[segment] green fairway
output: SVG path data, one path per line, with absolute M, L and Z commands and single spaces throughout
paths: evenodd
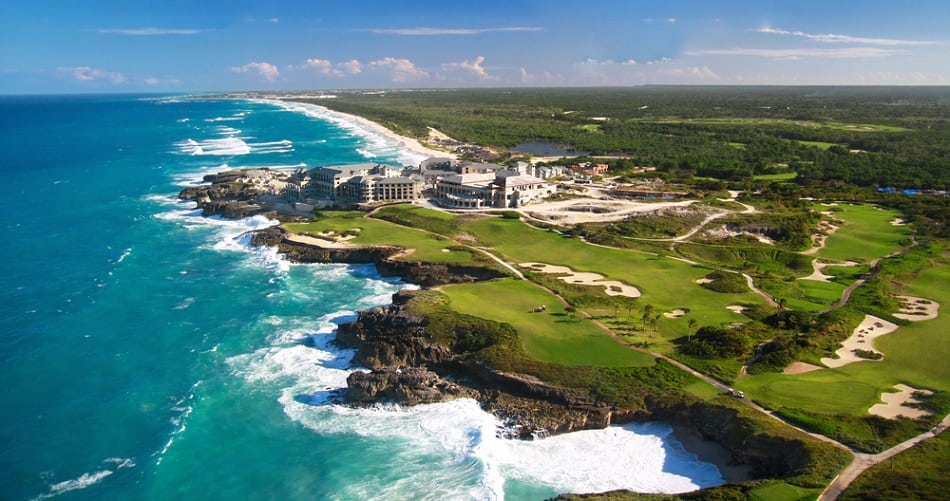
M 796 140 L 798 143 L 803 145 L 816 147 L 822 150 L 826 150 L 834 146 L 847 146 L 841 144 L 819 141 Z
M 430 233 L 388 222 L 364 217 L 365 213 L 353 211 L 327 211 L 324 218 L 308 223 L 288 223 L 283 226 L 291 232 L 319 237 L 322 232 L 331 232 L 336 235 L 342 235 L 348 232 L 358 233 L 356 237 L 346 242 L 355 245 L 382 245 L 402 247 L 415 250 L 401 259 L 451 263 L 468 263 L 474 261 L 472 251 L 458 248 L 452 241 Z
M 806 409 L 820 412 L 849 414 L 857 416 L 866 415 L 868 407 L 880 401 L 880 393 L 890 391 L 895 384 L 902 383 L 915 388 L 950 391 L 950 335 L 950 316 L 943 310 L 950 301 L 950 292 L 945 285 L 950 282 L 950 266 L 939 264 L 923 271 L 907 290 L 907 294 L 923 297 L 942 303 L 941 313 L 936 319 L 910 323 L 889 334 L 876 339 L 873 346 L 885 354 L 884 360 L 856 362 L 836 369 L 824 369 L 799 375 L 767 374 L 743 377 L 735 384 L 754 399 L 774 405 Z
M 785 172 L 787 173 L 767 174 L 755 175 L 753 178 L 756 180 L 783 181 L 789 181 L 795 179 L 797 176 L 797 172 Z
M 653 357 L 630 349 L 618 342 L 591 321 L 566 311 L 564 305 L 548 292 L 526 281 L 510 279 L 504 279 L 487 282 L 446 286 L 441 289 L 451 300 L 451 308 L 455 311 L 511 324 L 517 331 L 526 353 L 537 360 L 568 365 L 585 365 L 611 367 L 648 366 L 655 364 Z M 547 306 L 545 311 L 535 313 L 534 309 L 542 305 Z
M 910 232 L 909 227 L 890 224 L 901 215 L 898 211 L 886 210 L 863 204 L 859 205 L 842 203 L 837 205 L 816 204 L 816 210 L 835 212 L 835 217 L 846 222 L 826 239 L 825 246 L 816 253 L 816 257 L 842 261 L 849 260 L 865 263 L 898 250 L 902 247 L 901 241 L 906 239 Z
M 464 228 L 478 237 L 480 244 L 492 247 L 507 259 L 515 263 L 536 262 L 567 266 L 576 271 L 600 273 L 610 280 L 617 280 L 638 287 L 643 295 L 636 301 L 641 305 L 651 304 L 657 313 L 669 312 L 675 309 L 689 309 L 689 314 L 676 318 L 661 317 L 658 323 L 659 333 L 667 340 L 687 335 L 689 319 L 694 319 L 701 325 L 727 325 L 732 322 L 743 321 L 747 318 L 727 309 L 730 305 L 755 305 L 764 303 L 760 297 L 750 292 L 740 293 L 717 293 L 701 286 L 696 281 L 705 277 L 711 270 L 672 259 L 641 252 L 601 247 L 588 244 L 579 239 L 562 236 L 555 232 L 534 229 L 516 220 L 488 218 L 466 224 Z M 661 344 L 650 348 L 669 353 L 673 346 Z

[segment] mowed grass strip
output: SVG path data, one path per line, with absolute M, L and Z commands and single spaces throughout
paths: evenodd
M 288 231 L 320 238 L 321 232 L 332 232 L 338 236 L 348 232 L 358 232 L 356 237 L 346 242 L 352 245 L 375 245 L 396 246 L 414 250 L 411 254 L 400 259 L 434 262 L 465 263 L 473 261 L 473 255 L 470 251 L 458 249 L 452 241 L 424 231 L 384 221 L 364 217 L 364 213 L 353 211 L 329 211 L 324 213 L 325 217 L 309 223 L 288 223 L 283 225 Z
M 881 209 L 868 205 L 855 205 L 843 203 L 835 206 L 817 205 L 816 209 L 822 211 L 831 210 L 835 212 L 835 217 L 844 220 L 844 224 L 828 237 L 823 248 L 816 253 L 817 257 L 833 260 L 849 260 L 865 263 L 898 250 L 902 247 L 901 241 L 906 239 L 910 232 L 909 226 L 891 225 L 892 221 L 901 216 L 898 211 Z
M 637 366 L 650 366 L 654 364 L 653 357 L 630 349 L 618 342 L 588 319 L 581 318 L 579 314 L 572 315 L 559 300 L 546 291 L 526 281 L 511 279 L 501 279 L 487 282 L 446 286 L 440 290 L 451 299 L 451 308 L 456 311 L 496 321 L 509 323 L 517 330 L 523 347 L 529 356 L 541 361 L 573 366 L 626 367 Z M 545 311 L 535 313 L 534 309 L 542 305 L 547 306 Z

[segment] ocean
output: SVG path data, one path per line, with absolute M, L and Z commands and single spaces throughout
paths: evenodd
M 646 492 L 683 492 L 724 482 L 718 470 L 683 449 L 664 423 L 649 423 L 569 434 L 531 442 L 503 440 L 494 435 L 498 422 L 470 399 L 403 409 L 392 405 L 359 410 L 332 404 L 327 399 L 353 369 L 350 353 L 331 344 L 336 324 L 355 318 L 358 310 L 388 303 L 393 292 L 415 286 L 379 276 L 373 265 L 295 265 L 281 258 L 273 249 L 251 249 L 245 232 L 277 223 L 260 217 L 236 221 L 207 218 L 175 196 L 183 187 L 199 183 L 204 174 L 237 167 L 297 168 L 369 161 L 412 164 L 422 159 L 366 126 L 305 105 L 173 96 L 91 95 L 87 96 L 0 96 L 0 211 L 4 216 L 0 264 L 3 283 L 0 305 L 0 382 L 0 498 L 7 499 L 484 499 L 535 500 L 570 491 L 585 492 L 625 488 Z

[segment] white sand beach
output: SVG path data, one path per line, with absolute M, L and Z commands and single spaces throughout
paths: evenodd
M 897 330 L 898 325 L 871 315 L 865 315 L 864 319 L 854 331 L 852 335 L 842 343 L 842 347 L 835 352 L 838 358 L 822 358 L 821 362 L 829 368 L 837 368 L 854 362 L 869 361 L 870 359 L 858 357 L 853 351 L 858 349 L 881 353 L 873 348 L 873 339 Z

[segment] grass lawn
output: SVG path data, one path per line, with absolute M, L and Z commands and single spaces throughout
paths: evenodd
M 811 489 L 791 485 L 785 482 L 775 482 L 759 487 L 753 489 L 749 491 L 749 499 L 756 501 L 779 501 L 781 500 L 794 501 L 806 499 L 815 499 L 821 493 L 822 489 Z
M 650 366 L 654 364 L 653 357 L 630 349 L 619 343 L 589 320 L 578 317 L 573 319 L 557 299 L 544 290 L 526 281 L 511 279 L 502 279 L 487 282 L 446 286 L 440 288 L 451 300 L 451 308 L 456 311 L 510 324 L 516 328 L 526 353 L 537 360 L 567 365 L 584 365 L 609 367 Z M 539 305 L 546 305 L 547 309 L 543 312 L 532 312 Z
M 842 144 L 825 142 L 821 141 L 817 141 L 797 140 L 798 143 L 803 145 L 816 147 L 822 150 L 826 150 L 834 146 L 847 146 Z
M 742 377 L 735 385 L 751 397 L 770 406 L 778 405 L 830 413 L 838 413 L 865 416 L 869 407 L 880 401 L 880 394 L 901 382 L 915 388 L 950 391 L 950 334 L 950 315 L 945 311 L 950 302 L 950 290 L 946 286 L 950 281 L 950 265 L 939 264 L 923 271 L 905 293 L 931 299 L 941 303 L 941 314 L 936 319 L 910 323 L 889 334 L 876 339 L 873 345 L 886 356 L 883 360 L 857 362 L 835 369 L 827 369 L 796 375 L 768 374 Z
M 288 223 L 283 226 L 291 232 L 316 236 L 322 232 L 330 231 L 338 235 L 348 231 L 359 231 L 358 236 L 347 242 L 354 245 L 390 245 L 414 249 L 413 253 L 403 257 L 403 259 L 453 263 L 468 263 L 474 260 L 472 252 L 458 249 L 453 242 L 427 232 L 371 218 L 366 218 L 364 213 L 353 211 L 327 211 L 322 219 L 307 223 Z
M 811 280 L 798 280 L 796 283 L 804 295 L 803 300 L 807 301 L 816 305 L 826 308 L 841 298 L 842 293 L 847 286 L 834 282 L 826 282 Z
M 816 257 L 834 260 L 849 260 L 866 263 L 900 249 L 902 240 L 906 239 L 910 232 L 909 226 L 896 226 L 889 223 L 902 215 L 896 211 L 879 209 L 869 205 L 855 205 L 843 203 L 836 206 L 816 205 L 816 209 L 821 211 L 832 210 L 837 218 L 842 219 L 846 222 L 826 239 L 825 246 L 816 253 Z
M 785 181 L 788 181 L 797 178 L 797 172 L 785 172 L 787 173 L 767 174 L 755 175 L 753 179 L 757 180 Z
M 764 303 L 760 297 L 752 293 L 717 293 L 701 286 L 695 281 L 706 276 L 711 270 L 675 260 L 637 251 L 605 248 L 588 244 L 578 239 L 561 236 L 555 232 L 533 229 L 516 220 L 489 218 L 464 224 L 464 229 L 477 236 L 481 245 L 489 246 L 513 263 L 538 262 L 567 266 L 576 271 L 596 272 L 612 280 L 617 280 L 638 287 L 643 295 L 636 301 L 640 305 L 652 304 L 658 314 L 676 309 L 689 309 L 689 314 L 676 318 L 661 317 L 658 323 L 659 335 L 668 340 L 687 335 L 689 319 L 694 319 L 701 325 L 726 325 L 733 322 L 748 320 L 745 316 L 726 309 L 730 305 L 754 305 Z M 591 313 L 599 316 L 614 315 L 612 309 L 605 305 L 603 309 L 588 307 Z M 673 346 L 661 344 L 650 348 L 669 353 Z M 621 312 L 618 321 L 627 318 L 626 312 Z

